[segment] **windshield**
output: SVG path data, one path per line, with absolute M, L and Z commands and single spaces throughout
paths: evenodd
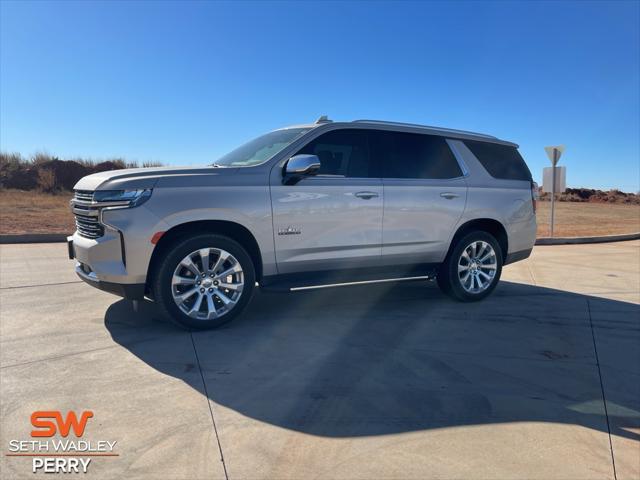
M 256 138 L 235 149 L 222 157 L 213 164 L 215 166 L 238 167 L 254 166 L 264 162 L 285 148 L 301 135 L 309 131 L 309 128 L 290 128 L 271 132 Z

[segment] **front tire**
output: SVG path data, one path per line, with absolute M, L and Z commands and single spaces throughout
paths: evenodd
M 152 288 L 155 299 L 161 312 L 169 319 L 188 329 L 209 329 L 218 327 L 232 320 L 245 309 L 253 293 L 255 282 L 255 270 L 252 260 L 244 248 L 235 241 L 225 236 L 210 234 L 204 234 L 188 238 L 178 239 L 169 249 L 157 269 Z
M 439 269 L 437 276 L 437 282 L 442 291 L 458 301 L 469 302 L 481 300 L 491 293 L 500 279 L 503 261 L 502 251 L 496 239 L 488 233 L 483 231 L 473 231 L 460 238 L 449 253 Z

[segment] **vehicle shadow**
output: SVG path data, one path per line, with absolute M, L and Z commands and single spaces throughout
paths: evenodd
M 315 435 L 337 437 L 388 434 L 445 427 L 513 422 L 554 422 L 580 425 L 639 441 L 640 413 L 640 307 L 634 304 L 510 282 L 501 282 L 493 296 L 474 304 L 457 303 L 441 295 L 431 283 L 387 284 L 289 294 L 257 293 L 246 313 L 219 330 L 189 333 L 158 319 L 152 302 L 143 302 L 135 312 L 130 302 L 122 300 L 110 305 L 104 322 L 113 339 L 153 368 L 193 384 L 193 369 L 200 366 L 206 387 L 191 385 L 207 393 L 212 401 L 256 420 Z M 186 340 L 191 335 L 193 346 L 190 356 L 185 355 Z M 609 423 L 605 414 L 603 392 L 606 399 Z

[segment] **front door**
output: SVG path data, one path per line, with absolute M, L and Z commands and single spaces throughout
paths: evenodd
M 278 270 L 280 274 L 307 271 L 342 270 L 350 268 L 374 266 L 380 261 L 382 238 L 383 189 L 380 178 L 368 178 L 369 161 L 367 137 L 364 131 L 356 129 L 343 129 L 328 132 L 313 140 L 298 152 L 317 155 L 322 163 L 317 175 L 305 177 L 294 185 L 284 185 L 277 175 L 272 177 L 271 195 L 276 256 Z

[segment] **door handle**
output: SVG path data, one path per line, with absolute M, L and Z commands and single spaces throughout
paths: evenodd
M 459 194 L 451 192 L 444 192 L 439 195 L 443 198 L 447 199 L 451 199 L 458 198 L 459 196 Z
M 354 193 L 356 197 L 367 200 L 372 198 L 376 198 L 379 196 L 378 193 L 369 191 L 361 191 L 361 192 Z

